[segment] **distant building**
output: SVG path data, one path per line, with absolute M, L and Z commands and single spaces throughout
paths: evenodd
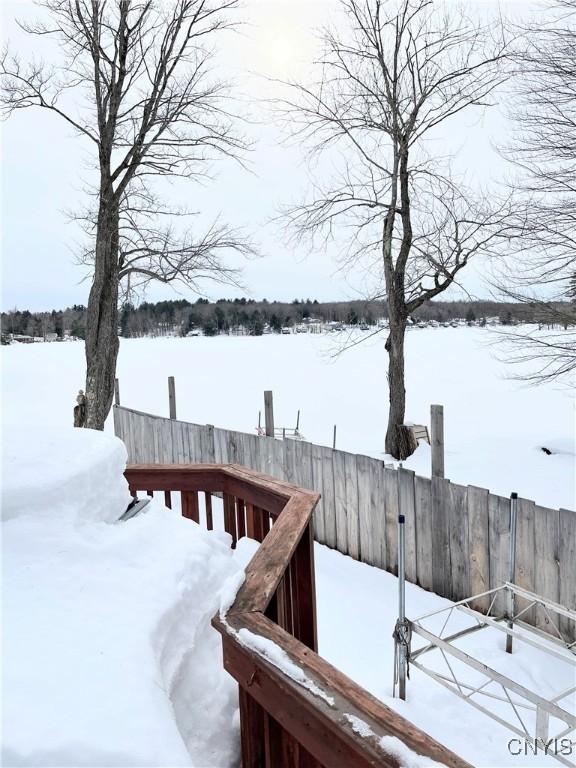
M 34 343 L 35 341 L 34 337 L 28 335 L 18 334 L 14 334 L 13 336 L 13 340 L 20 343 Z

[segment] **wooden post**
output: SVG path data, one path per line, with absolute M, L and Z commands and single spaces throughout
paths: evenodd
M 114 389 L 115 395 L 115 405 L 120 406 L 120 396 L 119 383 L 119 379 L 115 377 L 115 391 Z
M 443 478 L 445 476 L 444 457 L 444 414 L 442 405 L 431 405 L 431 425 L 432 477 L 439 477 Z
M 296 612 L 297 633 L 293 633 L 299 640 L 314 651 L 317 652 L 317 630 L 316 601 L 314 571 L 314 542 L 312 521 L 310 521 L 297 546 L 294 555 L 294 589 L 297 599 Z
M 168 379 L 169 405 L 169 419 L 176 419 L 176 403 L 175 382 L 174 377 L 170 376 Z
M 265 415 L 265 428 L 266 436 L 274 437 L 274 424 L 273 401 L 273 395 L 272 391 L 264 391 Z

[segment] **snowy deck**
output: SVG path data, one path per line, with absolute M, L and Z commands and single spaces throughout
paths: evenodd
M 164 508 L 164 495 L 156 495 L 146 512 L 124 523 L 109 524 L 121 516 L 130 495 L 120 476 L 125 454 L 119 441 L 82 430 L 69 430 L 65 455 L 57 453 L 61 437 L 37 441 L 45 466 L 35 465 L 36 484 L 30 482 L 29 466 L 5 456 L 12 477 L 3 487 L 4 609 L 3 764 L 47 766 L 234 766 L 238 760 L 239 734 L 236 685 L 223 669 L 220 640 L 209 621 L 219 607 L 229 607 L 257 546 L 267 527 L 256 530 L 248 506 L 279 509 L 271 491 L 259 487 L 258 496 L 240 508 L 209 494 L 180 502 L 178 493 L 171 494 L 172 511 Z M 393 654 L 392 632 L 396 616 L 396 578 L 384 572 L 315 544 L 318 658 L 285 632 L 257 620 L 251 630 L 240 628 L 246 653 L 284 691 L 288 689 L 299 704 L 335 729 L 330 745 L 341 732 L 361 753 L 367 740 L 369 753 L 381 744 L 392 765 L 421 766 L 432 764 L 406 747 L 405 742 L 434 750 L 446 765 L 459 765 L 425 734 L 477 766 L 554 766 L 552 757 L 526 754 L 510 733 L 413 668 L 406 703 L 392 698 Z M 502 633 L 489 629 L 464 641 L 465 650 L 511 677 L 546 692 L 567 686 L 562 660 L 543 663 L 535 648 L 521 647 L 512 656 L 505 654 Z M 432 612 L 452 603 L 408 584 L 408 615 Z M 279 610 L 289 594 L 285 583 L 275 597 L 278 621 L 291 633 L 297 634 L 296 608 Z M 215 528 L 234 527 L 237 549 L 232 550 L 228 533 L 205 530 L 208 497 Z M 269 547 L 288 538 L 273 515 Z M 183 490 L 174 485 L 139 484 L 143 490 Z M 199 488 L 210 492 L 221 490 L 203 474 Z M 82 470 L 87 457 L 92 457 L 93 469 L 88 475 Z M 12 440 L 29 446 L 29 438 L 23 433 Z M 240 486 L 227 489 L 240 498 Z M 182 511 L 201 525 L 181 517 Z M 17 501 L 26 493 L 26 505 Z

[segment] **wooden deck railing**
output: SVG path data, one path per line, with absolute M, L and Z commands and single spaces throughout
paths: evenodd
M 262 543 L 246 569 L 245 580 L 226 614 L 215 616 L 212 623 L 222 636 L 224 667 L 239 683 L 242 754 L 242 768 L 350 768 L 376 766 L 395 768 L 402 766 L 392 736 L 417 753 L 452 768 L 464 768 L 467 764 L 340 672 L 317 654 L 317 647 L 312 514 L 320 496 L 236 465 L 130 465 L 125 472 L 131 491 L 164 492 L 167 505 L 171 506 L 171 493 L 180 492 L 183 515 L 199 522 L 198 493 L 205 493 L 207 527 L 212 527 L 212 493 L 223 494 L 224 524 L 234 543 L 244 534 Z M 363 653 L 357 646 L 350 653 Z

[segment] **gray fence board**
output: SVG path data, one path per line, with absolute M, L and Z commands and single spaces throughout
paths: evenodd
M 348 532 L 346 514 L 346 483 L 345 454 L 340 451 L 334 451 L 332 459 L 334 483 L 334 509 L 336 528 L 336 548 L 344 554 L 348 554 Z
M 468 485 L 468 538 L 470 558 L 470 594 L 475 595 L 488 590 L 490 585 L 489 556 L 489 541 L 488 490 Z M 485 597 L 474 601 L 471 606 L 479 610 L 487 610 L 491 598 Z
M 312 447 L 311 443 L 302 441 L 294 441 L 296 447 L 297 469 L 296 475 L 297 477 L 297 485 L 305 489 L 314 490 L 313 484 L 312 465 Z
M 534 566 L 534 592 L 558 603 L 560 602 L 559 559 L 559 518 L 560 514 L 558 511 L 536 506 L 534 512 L 535 561 Z M 554 635 L 554 628 L 550 623 L 543 611 L 539 609 L 536 614 L 535 624 L 541 629 Z
M 450 595 L 454 600 L 464 599 L 470 595 L 470 564 L 468 518 L 468 487 L 450 483 L 448 487 L 449 499 L 447 503 L 449 518 L 449 540 L 451 580 Z
M 450 481 L 436 476 L 431 479 L 432 517 L 432 549 L 431 553 L 433 590 L 439 594 L 452 596 L 453 592 L 450 539 L 450 524 L 451 494 Z
M 376 534 L 374 499 L 372 497 L 373 480 L 370 471 L 372 463 L 368 457 L 362 456 L 357 456 L 356 466 L 357 470 L 358 504 L 358 526 L 360 555 L 361 561 L 374 565 L 378 559 L 376 551 L 380 547 L 375 534 Z
M 374 561 L 374 565 L 384 569 L 387 568 L 386 530 L 385 507 L 385 473 L 384 462 L 377 460 L 370 460 L 369 464 L 370 470 L 371 509 L 372 531 L 372 549 Z
M 560 603 L 576 611 L 576 582 L 574 578 L 574 570 L 576 562 L 576 515 L 571 510 L 559 509 L 559 581 Z M 575 640 L 572 627 L 568 619 L 561 618 L 560 623 L 560 630 L 571 639 Z
M 311 444 L 311 487 L 314 489 L 323 487 L 323 469 L 324 457 L 322 447 L 315 444 Z M 322 543 L 326 543 L 324 514 L 325 497 L 322 495 L 316 507 L 314 514 L 314 526 L 315 536 L 318 541 Z
M 406 565 L 406 578 L 413 583 L 417 583 L 416 546 L 416 514 L 415 505 L 414 472 L 406 469 L 399 469 L 398 474 L 399 504 L 399 513 L 405 516 L 405 543 Z
M 289 440 L 285 440 L 281 442 L 283 453 L 284 478 L 287 482 L 295 484 L 296 482 L 296 454 L 295 441 Z
M 490 493 L 488 501 L 489 527 L 489 552 L 490 588 L 495 588 L 509 580 L 510 556 L 509 546 L 510 542 L 510 505 L 509 500 Z M 503 615 L 507 608 L 505 596 L 500 594 L 495 601 L 493 609 L 493 615 Z
M 225 430 L 216 428 L 214 429 L 215 451 L 215 463 L 220 464 L 225 464 L 229 463 L 228 456 L 227 438 L 228 432 Z
M 398 486 L 398 475 L 397 471 L 385 468 L 384 473 L 385 522 L 386 529 L 385 533 L 387 560 L 387 570 L 396 575 L 398 574 L 398 521 L 399 509 Z
M 415 476 L 414 480 L 415 488 L 416 526 L 416 547 L 417 583 L 425 589 L 432 590 L 433 586 L 432 557 L 432 516 L 431 479 Z
M 346 479 L 346 499 L 345 508 L 347 531 L 348 554 L 356 559 L 360 558 L 359 516 L 358 512 L 359 506 L 358 481 L 357 470 L 357 461 L 356 454 L 344 453 L 344 464 Z
M 337 547 L 335 504 L 335 494 L 334 475 L 333 454 L 335 453 L 332 448 L 322 447 L 322 452 L 324 456 L 322 471 L 322 477 L 323 483 L 321 487 L 324 500 L 324 528 L 325 544 L 333 548 Z
M 533 501 L 518 498 L 518 506 L 516 552 L 516 568 L 515 583 L 522 587 L 533 592 L 534 588 L 535 537 L 535 506 Z M 535 609 L 530 609 L 524 616 L 525 620 L 533 623 L 535 616 Z M 518 598 L 517 608 L 522 609 L 526 602 Z

